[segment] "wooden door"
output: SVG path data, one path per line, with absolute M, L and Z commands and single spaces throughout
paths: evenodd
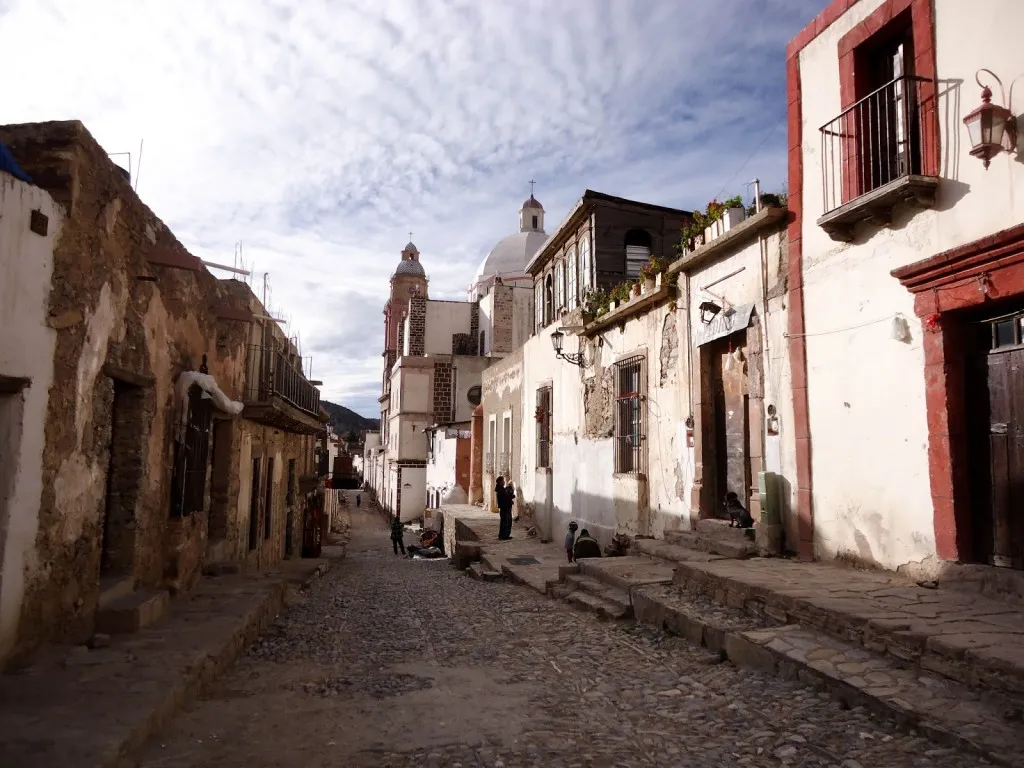
M 991 564 L 1005 567 L 1024 568 L 1024 346 L 1015 345 L 1006 347 L 997 347 L 987 355 L 987 383 L 989 420 L 988 429 L 990 496 L 992 518 L 991 541 Z

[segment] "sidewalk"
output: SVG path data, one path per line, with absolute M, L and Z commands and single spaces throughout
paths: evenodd
M 204 579 L 192 593 L 172 603 L 168 616 L 151 627 L 134 634 L 112 637 L 109 647 L 89 649 L 84 646 L 44 648 L 25 670 L 0 676 L 0 765 L 21 768 L 104 768 L 116 766 L 233 663 L 251 641 L 275 618 L 284 605 L 289 585 L 305 586 L 328 570 L 328 558 L 284 561 L 275 571 L 262 574 L 220 576 Z
M 585 607 L 591 602 L 605 605 L 597 614 L 615 617 L 606 607 L 616 591 L 635 620 L 681 635 L 735 663 L 823 688 L 852 706 L 863 705 L 912 726 L 945 743 L 975 751 L 1003 765 L 1021 765 L 1024 752 L 1024 613 L 1017 604 L 956 589 L 922 587 L 892 572 L 858 570 L 834 564 L 797 562 L 779 558 L 736 560 L 694 550 L 665 541 L 634 540 L 628 557 L 587 560 L 569 567 L 559 546 L 527 538 L 496 541 L 497 518 L 472 507 L 446 510 L 457 522 L 461 537 L 479 540 L 481 560 L 515 581 Z

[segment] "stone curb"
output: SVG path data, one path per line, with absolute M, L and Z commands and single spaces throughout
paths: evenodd
M 248 613 L 242 623 L 222 645 L 212 653 L 207 653 L 199 663 L 190 667 L 177 685 L 170 689 L 164 699 L 141 724 L 132 729 L 128 735 L 116 748 L 117 755 L 101 763 L 102 768 L 126 768 L 134 763 L 129 756 L 142 747 L 151 735 L 170 722 L 176 714 L 193 701 L 236 661 L 243 651 L 278 615 L 284 606 L 287 589 L 287 579 L 281 579 L 270 588 L 263 600 Z M 319 576 L 320 570 L 319 566 L 306 581 L 310 582 Z

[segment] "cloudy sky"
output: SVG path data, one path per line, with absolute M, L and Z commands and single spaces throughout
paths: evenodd
M 818 0 L 0 0 L 0 123 L 79 118 L 109 152 L 132 152 L 140 195 L 194 253 L 214 262 L 233 264 L 237 242 L 259 290 L 266 271 L 276 314 L 288 316 L 327 398 L 374 417 L 381 376 L 382 313 L 390 275 L 412 230 L 435 298 L 462 298 L 479 262 L 495 242 L 518 229 L 518 208 L 535 178 L 551 232 L 585 188 L 689 210 L 717 195 L 746 194 L 745 183 L 757 175 L 768 192 L 785 185 L 785 43 L 825 5 Z

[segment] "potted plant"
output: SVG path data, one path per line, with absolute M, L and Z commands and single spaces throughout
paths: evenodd
M 742 196 L 737 195 L 724 201 L 722 204 L 723 209 L 721 217 L 722 227 L 722 234 L 743 221 L 746 217 L 746 211 L 743 205 Z
M 628 303 L 630 294 L 629 282 L 622 282 L 617 285 L 609 292 L 610 304 L 610 310 L 614 310 L 618 306 Z
M 661 277 L 665 272 L 669 265 L 668 260 L 657 256 L 651 256 L 646 264 L 641 268 L 638 282 L 642 283 L 644 293 L 655 290 L 660 287 Z
M 609 304 L 609 295 L 604 291 L 599 289 L 589 291 L 585 294 L 583 305 L 584 316 L 588 317 L 592 320 L 600 317 L 608 312 Z

